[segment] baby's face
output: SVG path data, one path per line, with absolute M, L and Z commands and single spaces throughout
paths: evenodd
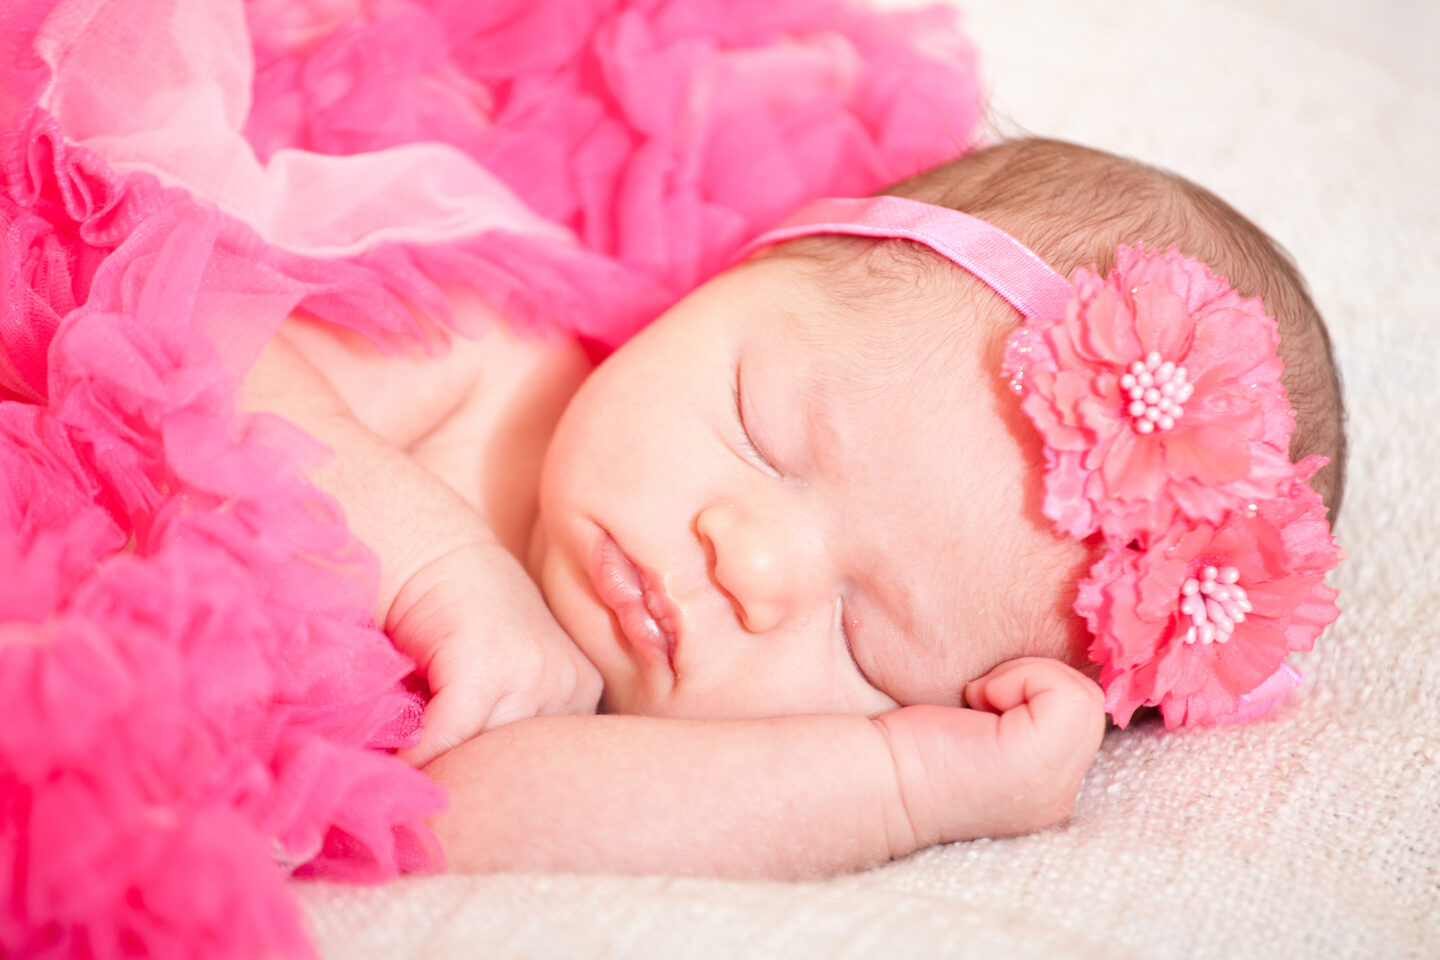
M 752 261 L 697 290 L 606 361 L 581 388 L 562 419 L 546 458 L 530 566 L 558 620 L 603 675 L 607 711 L 685 717 L 734 718 L 817 712 L 877 713 L 908 703 L 958 704 L 964 683 L 1014 655 L 1064 655 L 985 628 L 985 608 L 1028 572 L 1007 559 L 1051 538 L 1035 514 L 1035 465 L 1027 461 L 1005 408 L 1015 402 L 1000 389 L 993 343 L 969 323 L 936 333 L 935 306 L 888 301 L 842 306 L 825 293 L 825 275 L 810 261 L 771 256 Z

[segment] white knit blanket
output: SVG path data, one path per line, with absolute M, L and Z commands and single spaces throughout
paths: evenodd
M 1348 494 L 1337 532 L 1350 557 L 1334 578 L 1344 613 L 1311 654 L 1298 658 L 1306 682 L 1272 717 L 1249 727 L 1165 733 L 1152 726 L 1111 732 L 1066 824 L 1034 836 L 939 847 L 861 875 L 806 885 L 650 878 L 512 875 L 413 879 L 372 890 L 301 884 L 298 889 L 322 953 L 332 958 L 539 957 L 643 957 L 1386 958 L 1440 956 L 1440 557 L 1440 69 L 1440 6 L 1424 0 L 1265 0 L 1096 0 L 964 0 L 968 27 L 981 48 L 997 132 L 1053 135 L 1121 152 L 1176 170 L 1210 187 L 1258 222 L 1293 253 L 1330 325 L 1346 384 L 1352 448 Z

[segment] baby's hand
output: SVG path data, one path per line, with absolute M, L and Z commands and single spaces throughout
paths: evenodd
M 891 834 L 897 837 L 897 855 L 938 842 L 1031 832 L 1057 823 L 1068 814 L 1085 773 L 1099 747 L 1104 729 L 1104 698 L 1096 683 L 1055 659 L 1025 658 L 1006 662 L 966 686 L 964 698 L 971 709 L 913 705 L 882 715 L 877 721 L 887 733 L 894 758 L 904 822 Z
M 481 732 L 520 719 L 547 714 L 594 713 L 601 691 L 601 677 L 552 617 L 539 592 L 515 559 L 493 539 L 479 538 L 437 555 L 404 582 L 391 605 L 386 628 L 397 648 L 414 659 L 433 693 L 424 715 L 420 742 L 401 755 L 417 767 Z
M 246 377 L 241 400 L 246 409 L 278 412 L 331 448 L 334 457 L 309 473 L 311 481 L 342 504 L 349 529 L 373 550 L 381 565 L 375 613 L 398 648 L 413 659 L 431 687 L 432 699 L 425 712 L 420 743 L 404 753 L 409 761 L 420 765 L 487 728 L 540 714 L 594 711 L 601 690 L 599 674 L 552 618 L 538 590 L 477 509 L 433 471 L 355 417 L 347 402 L 287 335 L 276 334 Z M 328 344 L 328 333 L 303 335 L 317 355 L 345 375 L 360 399 L 378 374 L 379 355 L 361 365 L 344 345 Z M 372 416 L 404 413 L 392 400 L 399 395 L 395 378 L 389 378 L 390 395 L 369 404 Z M 388 427 L 403 434 L 416 427 L 402 416 Z M 464 380 L 453 367 L 439 380 Z M 453 400 L 441 390 L 442 410 Z M 437 406 L 433 396 L 420 406 Z

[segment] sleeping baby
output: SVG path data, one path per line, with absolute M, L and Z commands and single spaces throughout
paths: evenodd
M 297 316 L 286 322 L 246 381 L 246 405 L 283 414 L 332 447 L 335 457 L 312 475 L 382 562 L 376 617 L 430 689 L 420 741 L 405 754 L 450 791 L 450 809 L 433 824 L 453 870 L 556 869 L 804 877 L 860 868 L 940 842 L 1039 830 L 1065 818 L 1106 727 L 1155 708 L 1168 726 L 1244 721 L 1266 711 L 1300 680 L 1287 654 L 1308 649 L 1337 612 L 1324 576 L 1339 559 L 1330 530 L 1344 487 L 1343 404 L 1326 330 L 1292 264 L 1263 233 L 1210 193 L 1169 173 L 1068 143 L 1025 139 L 994 145 L 897 184 L 872 199 L 819 201 L 752 245 L 739 264 L 693 292 L 594 369 L 577 343 L 516 336 L 495 316 L 487 334 L 437 357 L 380 355 L 367 341 Z M 472 293 L 450 291 L 457 312 L 489 315 Z

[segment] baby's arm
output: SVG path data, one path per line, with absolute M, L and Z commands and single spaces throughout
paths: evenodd
M 350 530 L 377 554 L 382 569 L 375 616 L 400 650 L 414 659 L 434 694 L 426 710 L 421 742 L 408 756 L 420 763 L 487 727 L 539 713 L 593 711 L 600 693 L 599 675 L 552 618 L 534 583 L 496 537 L 484 517 L 436 475 L 358 421 L 327 379 L 285 338 L 282 327 L 246 378 L 242 399 L 247 408 L 281 414 L 333 449 L 334 458 L 308 476 L 342 505 Z
M 453 870 L 565 870 L 791 878 L 822 876 L 870 866 L 938 842 L 1038 830 L 1064 818 L 1101 739 L 1104 706 L 1095 684 L 1057 661 L 1030 659 L 1006 663 L 966 689 L 972 708 L 906 707 L 873 719 L 849 715 L 815 715 L 740 721 L 695 721 L 622 716 L 536 718 L 491 731 L 446 754 L 426 769 L 451 792 L 451 808 L 434 823 Z

